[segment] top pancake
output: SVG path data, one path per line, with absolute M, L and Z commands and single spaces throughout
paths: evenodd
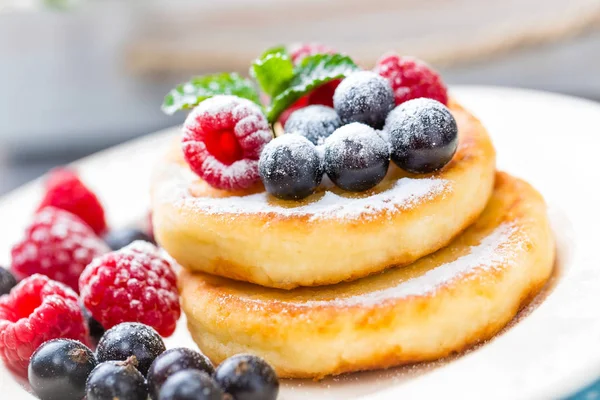
M 326 183 L 313 195 L 299 202 L 279 200 L 267 194 L 262 186 L 241 192 L 228 192 L 213 188 L 192 173 L 183 160 L 177 143 L 158 164 L 152 186 L 153 222 L 157 241 L 185 268 L 201 271 L 271 287 L 289 289 L 299 286 L 315 286 L 353 280 L 390 267 L 409 263 L 444 246 L 476 219 L 485 206 L 493 188 L 495 164 L 495 152 L 486 130 L 478 120 L 453 101 L 450 108 L 457 121 L 459 132 L 459 143 L 457 151 L 451 162 L 441 170 L 428 175 L 412 175 L 392 166 L 385 179 L 372 190 L 360 193 L 345 192 Z

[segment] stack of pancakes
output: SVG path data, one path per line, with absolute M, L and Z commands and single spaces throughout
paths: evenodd
M 179 278 L 183 306 L 192 336 L 203 352 L 217 363 L 237 353 L 253 353 L 266 359 L 282 377 L 320 377 L 354 371 L 383 368 L 405 363 L 438 359 L 495 335 L 539 291 L 551 275 L 554 258 L 554 245 L 543 198 L 527 183 L 495 169 L 495 151 L 486 130 L 479 121 L 453 101 L 449 106 L 459 126 L 459 145 L 453 160 L 439 172 L 415 176 L 392 166 L 385 180 L 369 192 L 349 193 L 324 183 L 318 192 L 300 202 L 276 200 L 259 187 L 243 192 L 227 192 L 212 188 L 189 170 L 175 145 L 160 162 L 154 178 L 152 193 L 154 229 L 158 241 L 184 269 Z

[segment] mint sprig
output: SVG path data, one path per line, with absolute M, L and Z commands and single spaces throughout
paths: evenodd
M 250 69 L 250 73 L 256 80 L 262 89 L 267 95 L 272 96 L 282 92 L 287 86 L 294 76 L 294 66 L 285 48 L 280 47 L 271 49 L 266 52 L 259 58 L 254 61 Z
M 331 81 L 343 78 L 360 69 L 352 60 L 350 57 L 339 54 L 317 54 L 305 58 L 294 70 L 294 76 L 288 83 L 284 89 L 273 95 L 270 106 L 267 111 L 267 119 L 273 124 L 283 112 L 299 99 L 319 86 Z
M 167 114 L 171 115 L 178 111 L 193 108 L 205 99 L 218 95 L 233 95 L 247 99 L 261 105 L 259 97 L 252 80 L 242 77 L 236 73 L 221 73 L 192 78 L 190 81 L 179 85 L 167 94 L 162 105 L 162 110 Z

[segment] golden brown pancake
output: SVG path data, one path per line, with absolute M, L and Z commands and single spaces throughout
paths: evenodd
M 554 242 L 542 197 L 527 183 L 503 173 L 497 173 L 494 192 L 483 213 L 476 222 L 446 247 L 403 268 L 396 268 L 352 282 L 322 287 L 304 287 L 288 291 L 264 287 L 200 273 L 182 272 L 179 280 L 183 308 L 187 316 L 189 329 L 194 339 L 204 353 L 217 363 L 234 354 L 248 352 L 264 357 L 276 370 L 281 377 L 305 377 L 316 378 L 354 371 L 385 368 L 401 364 L 441 358 L 491 337 L 506 325 L 515 315 L 541 288 L 551 275 L 554 258 Z
M 385 180 L 372 190 L 361 193 L 348 193 L 325 183 L 315 194 L 300 202 L 279 200 L 267 194 L 262 186 L 244 192 L 229 192 L 215 189 L 193 174 L 182 159 L 178 144 L 160 161 L 153 179 L 152 199 L 154 230 L 157 240 L 183 267 L 270 287 L 289 289 L 299 286 L 316 286 L 349 281 L 396 266 L 410 263 L 445 246 L 479 216 L 488 200 L 493 187 L 495 164 L 495 152 L 487 133 L 480 122 L 456 103 L 449 105 L 459 127 L 459 143 L 457 151 L 451 162 L 440 171 L 426 175 L 412 175 L 392 166 Z

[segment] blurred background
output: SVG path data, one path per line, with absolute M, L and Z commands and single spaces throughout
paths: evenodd
M 107 147 L 181 122 L 185 115 L 168 117 L 159 110 L 162 99 L 171 87 L 192 75 L 220 71 L 247 72 L 250 61 L 270 45 L 303 41 L 322 42 L 352 56 L 362 65 L 370 68 L 382 53 L 391 50 L 420 57 L 433 64 L 450 84 L 501 85 L 545 90 L 579 96 L 600 101 L 600 0 L 217 0 L 119 0 L 0 0 L 0 194 L 44 173 L 51 167 L 69 162 Z

